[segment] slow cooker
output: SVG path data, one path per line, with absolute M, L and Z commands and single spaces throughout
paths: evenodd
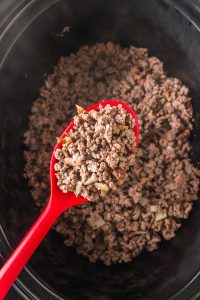
M 44 80 L 44 75 L 52 71 L 60 56 L 65 56 L 79 49 L 82 45 L 105 41 L 112 41 L 125 46 L 131 45 L 148 48 L 151 55 L 159 57 L 163 62 L 168 74 L 180 78 L 190 89 L 194 111 L 194 128 L 191 140 L 193 151 L 191 155 L 193 163 L 198 165 L 200 158 L 200 22 L 200 0 L 194 0 L 47 0 L 1 0 L 0 5 L 0 166 L 0 262 L 6 259 L 39 214 L 36 208 L 23 175 L 24 164 L 23 153 L 23 135 L 28 125 L 28 117 L 32 103 L 37 97 Z M 151 253 L 144 253 L 131 263 L 114 265 L 109 268 L 100 263 L 91 263 L 85 258 L 77 255 L 75 250 L 64 246 L 61 237 L 52 229 L 29 262 L 6 297 L 11 300 L 28 299 L 112 300 L 125 299 L 159 300 L 174 299 L 200 299 L 200 205 L 197 199 L 189 219 L 183 223 L 175 238 L 168 242 L 163 242 L 158 250 Z M 70 26 L 70 32 L 60 36 L 65 26 Z

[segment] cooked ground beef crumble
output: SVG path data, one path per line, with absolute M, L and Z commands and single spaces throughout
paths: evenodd
M 57 161 L 54 166 L 58 186 L 64 193 L 71 191 L 78 195 L 85 197 L 90 201 L 98 201 L 103 198 L 112 190 L 117 190 L 118 186 L 122 184 L 127 178 L 126 174 L 130 166 L 133 166 L 135 161 L 136 139 L 134 131 L 135 121 L 132 115 L 122 108 L 121 103 L 117 106 L 106 105 L 105 107 L 100 106 L 98 111 L 92 110 L 88 112 L 77 106 L 79 114 L 74 119 L 74 125 L 72 130 L 64 137 L 57 140 L 62 144 L 61 149 L 57 149 L 54 154 Z
M 151 251 L 157 248 L 162 238 L 169 240 L 175 236 L 175 232 L 181 225 L 181 219 L 187 219 L 192 208 L 192 201 L 196 199 L 199 185 L 199 172 L 190 162 L 189 155 L 191 148 L 188 138 L 192 129 L 192 110 L 191 99 L 188 94 L 188 88 L 181 83 L 179 79 L 167 77 L 162 64 L 157 57 L 149 57 L 146 49 L 133 47 L 123 48 L 110 42 L 81 47 L 77 53 L 61 59 L 52 74 L 48 76 L 45 86 L 41 88 L 40 95 L 33 105 L 28 130 L 25 134 L 25 144 L 29 147 L 25 154 L 26 163 L 25 172 L 34 198 L 38 207 L 43 207 L 49 195 L 49 163 L 56 136 L 60 135 L 74 113 L 74 105 L 78 104 L 85 107 L 106 98 L 123 100 L 133 107 L 138 117 L 140 128 L 140 141 L 134 166 L 130 168 L 127 174 L 128 178 L 117 191 L 112 191 L 107 194 L 103 201 L 98 201 L 94 204 L 88 203 L 72 208 L 64 213 L 55 226 L 55 230 L 63 235 L 66 246 L 74 246 L 79 254 L 86 256 L 93 262 L 100 260 L 109 265 L 113 263 L 130 261 L 144 249 Z

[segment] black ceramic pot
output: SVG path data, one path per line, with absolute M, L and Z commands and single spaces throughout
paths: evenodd
M 178 77 L 190 87 L 194 110 L 194 131 L 191 140 L 193 147 L 192 160 L 197 164 L 200 157 L 200 1 L 196 0 L 71 0 L 1 0 L 0 5 L 0 222 L 1 226 L 0 237 L 0 254 L 6 258 L 9 254 L 11 245 L 15 246 L 39 213 L 36 209 L 23 175 L 24 164 L 23 153 L 23 134 L 27 127 L 29 114 L 32 103 L 37 96 L 44 79 L 43 74 L 51 71 L 61 55 L 67 55 L 76 50 L 82 45 L 111 40 L 125 46 L 132 44 L 141 47 L 147 47 L 152 55 L 158 56 L 162 60 L 169 75 Z M 99 263 L 93 265 L 85 258 L 77 255 L 73 249 L 67 249 L 63 246 L 61 237 L 52 230 L 34 255 L 6 298 L 11 300 L 24 299 L 48 299 L 96 300 L 141 299 L 163 300 L 170 299 L 198 299 L 200 284 L 200 206 L 197 200 L 189 219 L 185 222 L 175 238 L 169 242 L 163 242 L 158 250 L 151 253 L 144 253 L 131 263 L 107 267 Z M 71 26 L 71 31 L 60 40 L 57 36 L 65 26 Z

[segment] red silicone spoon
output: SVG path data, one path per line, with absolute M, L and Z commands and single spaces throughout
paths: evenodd
M 55 150 L 62 147 L 62 143 L 57 143 L 54 149 L 51 159 L 50 168 L 51 190 L 51 195 L 46 207 L 29 231 L 10 257 L 3 266 L 0 271 L 0 300 L 4 299 L 6 294 L 12 285 L 18 275 L 29 259 L 52 226 L 60 215 L 66 210 L 73 206 L 87 202 L 88 200 L 82 197 L 76 197 L 73 192 L 63 193 L 57 185 L 57 180 L 54 171 L 54 165 L 56 161 L 54 154 Z M 112 106 L 116 106 L 119 104 L 121 104 L 123 108 L 131 114 L 135 120 L 135 125 L 134 130 L 136 138 L 136 146 L 138 145 L 139 131 L 139 127 L 137 117 L 135 113 L 126 103 L 116 100 L 105 100 L 105 101 L 95 104 L 86 109 L 87 111 L 94 110 L 99 110 L 99 105 L 106 106 L 108 103 Z M 73 128 L 74 122 L 72 121 L 67 127 L 61 137 L 61 138 L 65 137 L 68 132 Z

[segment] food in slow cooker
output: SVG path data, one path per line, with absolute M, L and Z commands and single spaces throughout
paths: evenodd
M 192 101 L 187 87 L 183 85 L 179 79 L 168 77 L 164 70 L 162 62 L 157 57 L 149 57 L 147 49 L 131 47 L 123 48 L 118 45 L 108 42 L 80 48 L 77 53 L 61 58 L 53 73 L 49 75 L 43 87 L 37 100 L 33 103 L 28 130 L 25 134 L 25 142 L 28 148 L 25 154 L 26 163 L 25 172 L 34 199 L 39 208 L 43 207 L 49 195 L 49 163 L 52 150 L 55 143 L 55 136 L 59 136 L 62 132 L 74 113 L 74 105 L 78 103 L 81 107 L 87 107 L 93 103 L 106 99 L 119 99 L 128 103 L 134 110 L 138 116 L 140 129 L 140 138 L 136 161 L 127 174 L 128 178 L 117 191 L 110 191 L 103 200 L 74 207 L 64 213 L 55 226 L 55 230 L 63 236 L 65 245 L 75 247 L 78 253 L 88 257 L 93 262 L 100 260 L 109 265 L 113 263 L 130 261 L 145 249 L 151 251 L 157 248 L 159 243 L 163 239 L 169 240 L 173 238 L 183 219 L 187 219 L 192 208 L 193 202 L 196 199 L 199 185 L 199 171 L 192 164 L 190 160 L 191 146 L 189 140 L 190 133 L 192 129 Z
M 116 190 L 126 180 L 129 167 L 134 165 L 135 159 L 136 140 L 134 131 L 135 121 L 130 113 L 123 109 L 121 103 L 117 106 L 106 105 L 105 107 L 101 106 L 98 111 L 92 110 L 88 112 L 78 105 L 78 114 L 74 119 L 74 126 L 67 136 L 59 140 L 62 145 L 61 149 L 57 149 L 54 155 L 57 160 L 54 166 L 58 187 L 65 193 L 71 191 L 78 195 L 85 197 L 90 201 L 98 201 L 105 197 L 111 190 Z

